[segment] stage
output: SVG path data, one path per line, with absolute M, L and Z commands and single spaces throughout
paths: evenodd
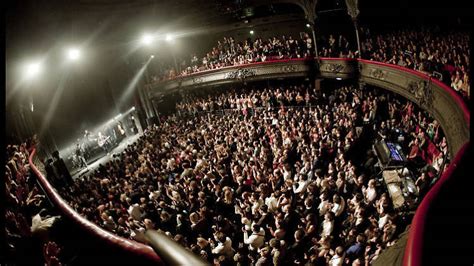
M 76 169 L 71 171 L 71 176 L 72 174 L 73 179 L 83 176 L 92 172 L 97 169 L 100 164 L 104 164 L 111 160 L 114 154 L 119 154 L 129 145 L 136 141 L 142 134 L 136 134 L 126 138 L 121 141 L 117 146 L 112 149 L 108 156 L 105 152 L 97 155 L 87 162 L 87 168 Z

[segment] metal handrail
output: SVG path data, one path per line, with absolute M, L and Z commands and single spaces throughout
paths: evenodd
M 173 240 L 169 237 L 162 233 L 160 233 L 155 230 L 148 230 L 145 232 L 145 236 L 149 243 L 160 257 L 170 265 L 211 265 L 190 251 L 182 248 L 177 242 Z

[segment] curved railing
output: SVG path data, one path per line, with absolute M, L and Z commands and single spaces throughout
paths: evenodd
M 408 73 L 415 75 L 425 80 L 425 81 L 429 81 L 441 88 L 450 95 L 450 96 L 457 104 L 462 111 L 466 122 L 469 127 L 470 117 L 470 112 L 461 96 L 452 88 L 435 78 L 434 79 L 425 73 L 397 65 L 391 64 L 370 60 L 360 59 L 356 59 L 360 62 L 387 67 L 399 70 Z
M 446 171 L 425 196 L 417 209 L 411 224 L 408 239 L 405 248 L 405 252 L 403 260 L 403 265 L 408 266 L 419 266 L 423 265 L 423 256 L 424 242 L 425 229 L 427 221 L 427 217 L 431 207 L 432 207 L 432 203 L 439 194 L 441 189 L 446 182 L 451 178 L 453 173 L 458 166 L 469 145 L 469 142 L 464 144 L 455 157 Z
M 84 218 L 69 206 L 53 188 L 52 186 L 44 176 L 38 169 L 38 168 L 33 162 L 33 156 L 35 156 L 36 150 L 34 147 L 29 158 L 29 163 L 38 180 L 48 197 L 53 203 L 56 206 L 60 209 L 63 214 L 86 231 L 92 234 L 99 239 L 107 243 L 117 247 L 123 250 L 146 258 L 161 265 L 165 264 L 164 262 L 150 246 L 134 241 L 117 236 L 103 229 Z
M 161 81 L 165 82 L 180 79 L 188 78 L 189 77 L 198 76 L 202 74 L 207 74 L 223 70 L 239 68 L 245 68 L 251 66 L 266 65 L 270 65 L 276 63 L 285 63 L 295 61 L 312 61 L 312 58 L 308 57 L 306 58 L 302 58 L 284 59 L 280 59 L 268 60 L 264 62 L 260 62 L 250 63 L 238 65 L 232 65 L 218 68 L 214 69 L 211 69 L 195 72 L 188 74 L 184 75 L 180 75 L 167 79 Z
M 311 72 L 312 62 L 312 58 L 298 58 L 296 59 L 289 59 L 277 60 L 224 67 L 216 69 L 212 69 L 181 76 L 166 80 L 153 82 L 147 86 L 149 93 L 149 97 L 155 95 L 168 92 L 175 89 L 195 87 L 210 86 L 236 82 L 247 81 L 280 77 L 290 77 L 305 76 Z

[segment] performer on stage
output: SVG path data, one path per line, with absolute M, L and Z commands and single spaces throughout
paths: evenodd
M 126 137 L 126 133 L 124 128 L 122 122 L 119 121 L 115 127 L 114 130 L 116 133 L 117 138 L 117 142 L 119 143 Z
M 85 130 L 84 133 L 84 139 L 90 141 L 94 140 L 93 135 L 87 130 Z
M 76 158 L 77 158 L 79 163 L 79 167 L 83 168 L 86 167 L 86 168 L 88 167 L 86 159 L 84 157 L 84 153 L 83 149 L 78 141 L 76 144 L 75 152 Z
M 110 150 L 110 148 L 111 144 L 109 140 L 110 136 L 106 136 L 101 133 L 103 132 L 99 132 L 98 135 L 97 142 L 100 148 L 101 147 L 109 156 Z
M 95 141 L 97 141 L 97 140 L 87 129 L 86 131 L 85 129 L 84 134 L 82 141 L 82 145 L 85 159 L 88 160 L 91 158 L 92 152 L 92 148 L 94 144 L 95 146 Z

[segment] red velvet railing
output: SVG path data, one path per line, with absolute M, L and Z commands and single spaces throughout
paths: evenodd
M 431 206 L 431 204 L 440 192 L 442 186 L 451 178 L 452 174 L 458 165 L 470 143 L 468 142 L 463 145 L 446 171 L 425 196 L 417 209 L 414 217 L 412 221 L 408 238 L 405 248 L 405 252 L 403 260 L 403 265 L 408 266 L 419 266 L 423 265 L 423 248 L 424 244 L 423 242 L 425 231 L 426 218 Z
M 60 209 L 63 214 L 86 231 L 90 233 L 100 240 L 117 247 L 125 251 L 145 257 L 159 264 L 164 264 L 161 259 L 150 246 L 117 236 L 101 228 L 100 227 L 84 218 L 69 206 L 53 188 L 52 186 L 44 176 L 33 163 L 33 157 L 37 151 L 34 147 L 30 154 L 29 163 L 38 180 L 51 201 Z

